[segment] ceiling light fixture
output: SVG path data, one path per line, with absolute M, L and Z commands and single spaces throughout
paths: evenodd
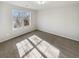
M 37 1 L 38 4 L 45 4 L 47 2 L 45 1 Z

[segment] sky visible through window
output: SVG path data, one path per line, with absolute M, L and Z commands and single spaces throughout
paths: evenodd
M 20 57 L 27 58 L 54 58 L 58 57 L 60 52 L 59 49 L 58 49 L 47 42 L 43 40 L 39 37 L 35 35 L 34 35 L 30 37 L 29 38 L 17 43 L 16 45 L 19 53 Z
M 17 17 L 25 17 L 31 14 L 30 12 L 21 10 L 15 9 L 13 9 L 12 12 L 12 16 Z

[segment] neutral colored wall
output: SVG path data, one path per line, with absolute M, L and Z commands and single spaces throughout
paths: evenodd
M 16 6 L 3 3 L 1 4 L 0 5 L 0 42 L 2 42 L 15 37 L 23 34 L 31 31 L 36 29 L 36 23 L 35 25 L 36 21 L 35 23 L 36 19 L 36 15 L 38 13 L 34 10 L 31 10 L 20 7 L 18 7 Z M 23 27 L 17 30 L 14 30 L 13 32 L 12 27 L 12 21 L 11 10 L 14 8 L 16 8 L 24 10 L 31 11 L 32 15 L 31 22 L 31 26 L 29 26 Z
M 60 7 L 54 7 L 47 9 L 39 11 L 38 16 L 37 24 L 39 25 L 37 25 L 39 30 L 43 31 L 57 35 L 65 37 L 70 38 L 74 40 L 79 41 L 79 5 L 72 5 L 70 6 L 61 6 L 63 7 L 59 6 Z

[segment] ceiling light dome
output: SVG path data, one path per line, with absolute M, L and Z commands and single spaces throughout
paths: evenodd
M 38 4 L 45 4 L 47 2 L 45 1 L 37 1 Z

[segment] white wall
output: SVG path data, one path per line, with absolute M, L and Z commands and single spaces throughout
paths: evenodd
M 3 3 L 0 3 L 0 42 L 2 42 L 15 37 L 23 34 L 31 31 L 36 29 L 36 23 L 35 25 L 36 21 L 35 23 L 36 19 L 37 15 L 36 17 L 37 12 L 35 10 L 31 10 L 20 7 L 18 7 L 16 6 Z M 12 21 L 11 10 L 14 8 L 22 9 L 25 10 L 33 12 L 32 13 L 31 26 L 24 27 L 14 31 L 12 29 Z
M 39 30 L 43 31 L 57 35 L 65 37 L 70 38 L 74 40 L 79 41 L 79 6 L 77 5 L 73 5 L 69 6 L 64 6 L 54 7 L 47 9 L 39 11 L 38 16 L 37 24 L 39 25 L 37 25 Z

